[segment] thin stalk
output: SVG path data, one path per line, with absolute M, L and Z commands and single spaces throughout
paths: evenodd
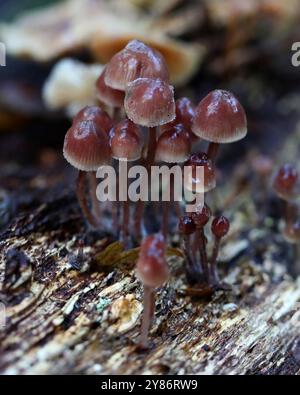
M 198 228 L 196 232 L 199 243 L 199 250 L 201 262 L 201 264 L 205 279 L 207 281 L 209 278 L 208 261 L 206 247 L 206 237 L 204 232 L 204 228 Z
M 212 256 L 210 260 L 210 270 L 212 279 L 214 283 L 217 283 L 218 281 L 217 264 L 217 260 L 219 253 L 221 239 L 215 237 L 214 247 L 213 249 Z
M 141 346 L 146 348 L 148 345 L 148 336 L 152 321 L 154 316 L 155 306 L 155 300 L 154 293 L 154 289 L 144 285 L 144 308 L 142 322 L 141 331 L 140 342 Z
M 89 172 L 88 174 L 89 176 L 90 190 L 92 206 L 92 210 L 98 220 L 101 218 L 101 211 L 98 199 L 97 198 L 96 192 L 97 188 L 97 183 L 96 172 Z
M 151 127 L 153 128 L 149 128 L 148 148 L 146 162 L 146 164 L 149 171 L 150 168 L 153 164 L 155 159 L 156 143 L 156 127 Z
M 210 158 L 213 163 L 215 163 L 216 159 L 219 149 L 219 143 L 215 143 L 211 142 L 209 145 L 207 154 L 209 158 Z
M 88 205 L 88 203 L 86 197 L 86 172 L 82 171 L 79 171 L 77 181 L 76 190 L 77 198 L 83 214 L 86 219 L 91 226 L 96 227 L 98 226 L 97 220 L 91 211 Z
M 171 204 L 167 201 L 162 201 L 162 206 L 163 210 L 162 217 L 162 233 L 164 237 L 165 240 L 167 240 L 169 223 L 169 204 Z
M 186 269 L 186 276 L 188 281 L 192 284 L 197 282 L 198 275 L 197 270 L 195 266 L 195 256 L 193 256 L 193 253 L 191 248 L 190 237 L 192 236 L 183 235 L 183 250 L 186 260 L 187 264 Z

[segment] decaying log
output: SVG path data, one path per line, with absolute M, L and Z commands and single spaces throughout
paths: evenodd
M 284 265 L 276 261 L 276 251 L 266 250 L 262 262 L 256 262 L 255 254 L 251 253 L 251 243 L 255 239 L 258 246 L 268 235 L 251 231 L 244 240 L 229 240 L 230 255 L 223 248 L 222 267 L 228 268 L 225 280 L 229 288 L 217 291 L 213 296 L 204 299 L 189 295 L 186 286 L 182 259 L 178 257 L 169 258 L 173 276 L 167 286 L 158 292 L 156 316 L 151 333 L 151 348 L 145 352 L 139 351 L 137 347 L 142 306 L 141 286 L 135 277 L 132 264 L 112 259 L 113 264 L 109 266 L 101 253 L 109 243 L 109 239 L 98 235 L 89 234 L 84 252 L 85 259 L 76 265 L 77 241 L 84 228 L 79 215 L 79 211 L 73 195 L 65 195 L 49 203 L 42 205 L 29 216 L 17 218 L 16 222 L 1 236 L 1 300 L 6 306 L 6 325 L 1 332 L 1 349 L 0 368 L 2 373 L 19 374 L 29 373 L 48 374 L 77 373 L 100 374 L 116 373 L 127 374 L 155 373 L 160 374 L 300 374 L 300 319 L 299 315 L 300 283 L 287 275 Z

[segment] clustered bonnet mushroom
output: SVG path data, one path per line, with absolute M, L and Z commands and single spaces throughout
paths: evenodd
M 77 196 L 84 215 L 89 223 L 96 228 L 99 224 L 99 203 L 96 199 L 96 190 L 95 173 L 99 167 L 113 163 L 113 159 L 117 161 L 136 162 L 144 166 L 148 171 L 155 162 L 179 165 L 187 176 L 184 180 L 184 188 L 190 193 L 203 194 L 205 201 L 209 192 L 217 186 L 215 158 L 220 144 L 235 142 L 245 137 L 247 130 L 246 115 L 241 105 L 232 93 L 222 90 L 216 90 L 210 93 L 195 106 L 190 99 L 183 97 L 175 100 L 173 87 L 170 83 L 167 65 L 161 54 L 140 41 L 134 39 L 122 50 L 112 57 L 97 80 L 96 93 L 100 105 L 85 108 L 78 113 L 65 137 L 64 148 L 64 156 L 69 163 L 79 170 L 77 185 Z M 229 232 L 229 220 L 223 216 L 215 217 L 210 228 L 214 238 L 214 246 L 210 257 L 207 251 L 207 237 L 205 229 L 212 216 L 211 210 L 206 203 L 195 208 L 194 212 L 182 214 L 182 206 L 176 205 L 176 211 L 179 221 L 179 228 L 183 241 L 183 248 L 187 263 L 186 267 L 188 280 L 191 284 L 217 286 L 218 276 L 216 267 L 221 239 Z M 169 233 L 169 202 L 164 202 L 163 210 L 162 233 L 145 237 L 142 243 L 136 269 L 137 275 L 144 285 L 144 315 L 142 327 L 141 343 L 146 346 L 148 333 L 154 310 L 154 289 L 162 285 L 168 278 L 168 268 L 165 257 L 167 237 Z M 131 204 L 127 198 L 123 205 L 122 223 L 120 236 L 125 245 L 130 245 L 129 238 L 135 237 L 135 241 L 140 241 L 144 208 L 144 202 L 140 200 L 135 203 L 135 232 L 131 232 Z M 91 184 L 91 202 L 87 199 L 86 188 L 86 179 L 89 172 Z M 209 142 L 208 151 L 199 153 L 196 148 L 203 140 Z M 115 215 L 116 220 L 119 230 L 119 215 Z M 291 237 L 299 231 L 295 227 Z M 103 110 L 102 106 L 110 113 L 111 117 Z M 201 168 L 202 172 L 198 173 L 197 168 Z

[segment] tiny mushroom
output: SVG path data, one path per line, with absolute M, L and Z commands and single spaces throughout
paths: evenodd
M 200 204 L 192 214 L 192 217 L 195 224 L 196 229 L 196 233 L 193 248 L 195 252 L 197 247 L 199 248 L 201 267 L 204 277 L 204 281 L 209 281 L 208 261 L 206 249 L 206 237 L 204 231 L 204 229 L 210 219 L 211 215 L 211 210 L 208 205 L 204 203 L 204 205 Z
M 143 143 L 141 133 L 140 127 L 136 125 L 128 119 L 125 119 L 117 124 L 114 128 L 112 128 L 109 135 L 110 137 L 110 145 L 113 158 L 122 161 L 127 161 L 129 162 L 134 161 L 140 158 L 142 154 Z M 123 214 L 122 235 L 126 245 L 129 233 L 130 207 L 128 195 L 123 203 Z
M 230 222 L 225 216 L 221 215 L 219 216 L 214 218 L 211 227 L 212 232 L 215 238 L 215 241 L 211 259 L 210 260 L 210 272 L 212 279 L 213 283 L 217 283 L 218 281 L 218 275 L 216 265 L 219 252 L 221 239 L 226 236 L 229 231 L 230 227 Z
M 214 165 L 206 153 L 199 153 L 197 154 L 192 154 L 186 162 L 185 161 L 184 168 L 185 172 L 184 177 L 184 185 L 187 190 L 191 192 L 202 193 L 206 193 L 215 188 L 216 186 L 216 171 Z
M 148 335 L 155 309 L 155 296 L 154 292 L 155 288 L 162 286 L 167 280 L 169 276 L 169 271 L 166 259 L 166 247 L 164 239 L 161 234 L 154 234 L 156 235 L 151 235 L 145 238 L 141 244 L 139 256 L 136 266 L 136 273 L 143 285 L 144 289 L 144 308 L 140 342 L 142 347 L 147 347 L 148 341 Z
M 144 77 L 156 79 L 156 77 L 165 81 L 169 81 L 169 72 L 165 61 L 162 55 L 156 50 L 150 47 L 138 40 L 133 40 L 128 43 L 125 48 L 113 56 L 109 63 L 107 65 L 104 79 L 107 86 L 118 90 L 125 91 L 129 83 L 139 78 L 144 78 Z
M 106 165 L 111 162 L 111 153 L 107 131 L 105 129 L 108 122 L 108 115 L 104 112 L 98 111 L 98 108 L 86 108 L 79 113 L 75 118 L 71 127 L 65 135 L 63 153 L 66 160 L 74 167 L 79 170 L 77 182 L 77 196 L 84 215 L 90 224 L 96 228 L 98 221 L 90 210 L 86 199 L 85 192 L 86 173 L 91 173 L 94 180 L 95 173 L 100 166 Z M 96 199 L 96 187 L 94 182 L 94 186 L 91 192 L 94 211 L 97 212 L 98 201 Z
M 295 166 L 291 164 L 287 163 L 282 166 L 279 169 L 275 174 L 272 185 L 273 189 L 277 196 L 285 202 L 285 221 L 289 226 L 295 219 L 295 211 L 293 201 L 300 195 L 299 180 L 299 174 Z
M 197 271 L 195 259 L 195 256 L 193 256 L 191 242 L 191 235 L 195 233 L 196 229 L 195 223 L 190 215 L 185 214 L 179 218 L 179 230 L 182 235 L 183 239 L 183 250 L 186 258 L 187 264 L 186 274 L 189 282 L 194 282 L 195 274 L 197 277 Z
M 219 144 L 230 143 L 238 141 L 244 138 L 247 133 L 247 121 L 245 112 L 242 106 L 232 93 L 224 90 L 214 90 L 201 100 L 196 109 L 192 129 L 195 135 L 209 142 L 208 155 L 212 161 L 215 161 L 219 146 Z

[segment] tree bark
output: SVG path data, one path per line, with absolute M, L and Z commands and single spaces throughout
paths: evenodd
M 142 287 L 134 275 L 133 262 L 118 264 L 112 258 L 112 265 L 104 264 L 103 252 L 110 241 L 101 235 L 85 234 L 84 262 L 76 262 L 78 238 L 82 236 L 85 228 L 75 199 L 71 194 L 38 207 L 30 216 L 19 217 L 11 227 L 1 236 L 0 283 L 0 299 L 6 306 L 6 324 L 0 333 L 1 344 L 0 369 L 3 374 L 68 374 L 72 373 L 95 374 L 146 374 L 300 374 L 300 319 L 299 314 L 300 284 L 285 273 L 284 265 L 266 258 L 261 264 L 256 264 L 248 250 L 249 240 L 229 240 L 223 251 L 221 266 L 230 268 L 224 279 L 229 289 L 217 291 L 212 297 L 203 299 L 188 295 L 182 259 L 177 257 L 170 258 L 171 276 L 170 282 L 163 288 L 158 290 L 154 323 L 150 333 L 150 349 L 141 353 L 136 346 L 139 338 L 142 308 Z M 230 254 L 226 256 L 226 250 L 230 249 Z

